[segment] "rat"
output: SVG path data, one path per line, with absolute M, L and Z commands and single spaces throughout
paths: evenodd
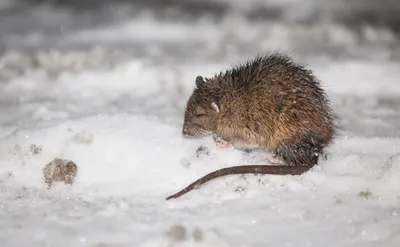
M 211 135 L 215 135 L 222 139 L 224 146 L 231 145 L 238 150 L 247 150 L 262 149 L 273 154 L 280 162 L 273 165 L 246 165 L 223 168 L 208 174 L 194 182 L 182 190 L 168 197 L 167 200 L 178 197 L 196 188 L 209 181 L 222 176 L 237 174 L 301 175 L 317 165 L 320 157 L 324 155 L 324 149 L 332 142 L 336 132 L 335 117 L 328 98 L 319 81 L 310 69 L 296 63 L 288 55 L 277 53 L 263 55 L 259 55 L 253 59 L 216 74 L 211 78 L 197 76 L 195 80 L 195 88 L 188 100 L 185 111 L 182 135 L 189 138 L 199 138 Z

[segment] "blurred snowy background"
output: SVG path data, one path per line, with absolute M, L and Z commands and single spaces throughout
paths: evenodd
M 95 1 L 40 0 L 34 1 L 2 0 L 0 6 L 0 77 L 2 89 L 0 108 L 1 123 L 14 125 L 18 123 L 34 122 L 43 118 L 55 118 L 115 109 L 133 109 L 138 100 L 152 107 L 152 111 L 169 115 L 173 110 L 169 104 L 177 105 L 176 114 L 182 112 L 185 101 L 180 95 L 181 86 L 191 85 L 196 74 L 211 73 L 264 52 L 279 51 L 289 53 L 298 61 L 316 69 L 318 74 L 326 83 L 329 91 L 365 95 L 365 91 L 392 93 L 400 89 L 387 87 L 382 80 L 397 81 L 397 62 L 400 58 L 399 34 L 400 30 L 400 4 L 395 0 L 376 1 L 372 0 L 325 0 L 321 1 L 307 0 L 253 0 L 249 1 L 205 0 L 161 0 L 141 1 L 137 0 Z M 93 71 L 104 73 L 133 60 L 137 63 L 133 67 L 154 77 L 151 81 L 161 87 L 171 83 L 175 93 L 161 99 L 140 90 L 132 90 L 123 78 L 111 77 L 123 85 L 110 88 L 117 91 L 106 99 L 98 94 L 101 86 L 97 85 L 90 94 L 86 82 L 77 87 L 71 85 L 70 80 L 54 84 L 71 74 Z M 345 121 L 352 121 L 347 127 L 354 131 L 371 132 L 370 126 L 366 129 L 358 125 L 359 114 L 366 114 L 358 109 L 347 109 Z M 363 108 L 371 98 L 336 99 L 341 104 L 352 104 L 354 108 Z M 385 108 L 396 103 L 397 97 L 388 98 L 379 98 L 381 106 Z M 363 76 L 362 80 L 375 81 L 369 90 L 364 83 L 351 77 L 355 75 Z M 381 126 L 375 126 L 373 135 L 387 133 Z M 362 74 L 353 73 L 361 66 L 369 67 Z M 38 78 L 31 82 L 20 82 L 24 78 Z M 12 80 L 18 81 L 26 86 L 20 87 L 18 83 L 6 84 Z M 393 115 L 388 121 L 398 121 Z M 351 59 L 351 64 L 345 65 Z
M 0 145 L 0 246 L 9 246 L 291 246 L 400 246 L 400 241 L 400 29 L 400 0 L 147 0 L 0 0 Z M 252 163 L 239 152 L 212 150 L 212 156 L 198 159 L 191 156 L 198 146 L 207 140 L 183 140 L 180 135 L 184 107 L 197 75 L 210 76 L 221 70 L 259 54 L 272 51 L 284 51 L 313 70 L 330 96 L 334 109 L 338 113 L 343 132 L 331 149 L 331 158 L 317 170 L 296 178 L 263 176 L 230 177 L 213 182 L 175 201 L 166 202 L 165 197 L 210 171 L 242 161 Z M 55 157 L 70 159 L 78 164 L 78 175 L 74 186 L 59 185 L 47 191 L 41 169 Z M 32 152 L 32 145 L 40 147 L 40 152 Z

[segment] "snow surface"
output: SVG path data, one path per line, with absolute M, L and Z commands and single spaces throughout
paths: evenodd
M 51 105 L 36 107 L 37 124 L 28 124 L 10 133 L 4 132 L 0 144 L 1 233 L 0 240 L 8 246 L 104 246 L 164 246 L 250 246 L 281 245 L 319 246 L 323 244 L 331 246 L 377 245 L 394 246 L 400 242 L 399 210 L 400 168 L 400 139 L 398 133 L 390 138 L 356 136 L 346 137 L 346 130 L 329 150 L 329 158 L 313 171 L 299 177 L 255 176 L 232 176 L 214 181 L 175 200 L 165 201 L 166 197 L 203 175 L 216 169 L 237 163 L 252 164 L 256 158 L 247 156 L 236 150 L 217 150 L 210 139 L 186 140 L 181 137 L 182 113 L 173 117 L 159 116 L 143 111 L 145 107 L 140 101 L 132 104 L 132 113 L 122 112 L 77 115 L 72 106 L 82 105 L 80 114 L 93 107 L 107 105 L 128 91 L 133 99 L 151 95 L 164 98 L 168 103 L 174 95 L 173 84 L 166 83 L 167 89 L 160 92 L 155 70 L 141 66 L 139 62 L 134 61 L 108 73 L 90 72 L 57 78 L 50 86 L 31 76 L 8 82 L 2 90 L 3 96 L 24 92 L 35 99 L 47 96 L 43 101 L 57 105 L 64 101 L 64 112 L 52 112 Z M 332 63 L 319 71 L 325 85 L 334 95 L 358 88 L 354 84 L 363 83 L 362 92 L 353 92 L 371 96 L 375 93 L 384 94 L 381 87 L 394 89 L 386 93 L 397 94 L 395 67 L 356 62 L 338 64 Z M 58 185 L 48 191 L 43 178 L 42 168 L 55 157 L 70 159 L 78 164 L 78 178 L 73 186 Z M 184 225 L 189 239 L 183 240 L 171 233 L 167 234 L 174 225 Z M 196 157 L 195 152 L 201 143 L 211 148 L 211 155 Z M 184 95 L 188 95 L 193 86 L 189 79 L 196 73 L 191 71 L 182 78 L 188 78 Z M 29 150 L 32 144 L 42 146 L 42 153 L 34 154 Z M 377 85 L 374 80 L 382 73 L 391 75 Z M 195 71 L 207 71 L 209 67 L 205 66 Z M 165 95 L 168 90 L 172 95 Z
M 249 155 L 233 149 L 218 150 L 210 138 L 186 140 L 181 135 L 184 105 L 193 88 L 195 75 L 209 76 L 239 61 L 229 58 L 221 62 L 198 61 L 190 63 L 156 65 L 134 57 L 112 69 L 63 72 L 49 77 L 49 67 L 38 68 L 0 82 L 0 246 L 79 246 L 102 247 L 132 246 L 137 247 L 183 246 L 222 247 L 297 246 L 400 246 L 400 106 L 399 63 L 391 61 L 376 61 L 349 59 L 340 61 L 331 59 L 307 61 L 308 66 L 313 69 L 331 98 L 334 109 L 341 117 L 342 132 L 328 151 L 328 159 L 303 176 L 230 176 L 215 180 L 175 200 L 165 201 L 166 197 L 176 192 L 206 173 L 234 164 L 254 164 L 261 161 L 265 154 L 257 153 Z M 54 158 L 72 159 L 78 166 L 77 178 L 72 186 L 58 184 L 49 190 L 44 181 L 42 168 Z M 110 42 L 122 34 L 132 37 L 128 30 L 156 29 L 157 23 L 144 18 L 142 25 L 128 22 L 118 27 L 76 33 L 69 38 L 76 40 L 102 39 Z M 218 40 L 217 28 L 206 23 L 195 27 L 165 23 L 161 28 L 165 32 L 174 32 L 175 36 L 163 41 L 174 42 L 190 37 L 195 40 L 204 32 Z M 210 148 L 210 155 L 195 155 L 200 144 Z M 143 35 L 140 39 L 162 39 L 152 32 Z M 42 150 L 38 155 L 31 152 L 31 145 L 41 146 Z M 280 38 L 276 35 L 272 35 L 278 45 Z

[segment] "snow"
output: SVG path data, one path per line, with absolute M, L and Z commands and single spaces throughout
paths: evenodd
M 75 72 L 65 68 L 78 56 L 69 56 L 67 52 L 22 73 L 0 81 L 0 246 L 79 246 L 102 247 L 110 246 L 170 247 L 319 246 L 400 246 L 400 153 L 399 62 L 387 60 L 384 56 L 374 60 L 350 58 L 338 60 L 328 57 L 324 59 L 311 58 L 305 62 L 321 80 L 322 85 L 329 95 L 335 111 L 339 114 L 342 131 L 328 151 L 328 159 L 303 176 L 229 176 L 212 181 L 174 200 L 166 201 L 166 197 L 178 191 L 200 177 L 214 170 L 236 164 L 258 164 L 267 154 L 260 153 L 246 154 L 234 149 L 219 150 L 210 137 L 199 139 L 184 139 L 181 134 L 184 107 L 197 75 L 209 76 L 238 62 L 240 55 L 214 60 L 193 59 L 194 61 L 170 64 L 161 62 L 157 64 L 135 56 L 110 68 L 92 69 L 85 65 Z M 183 23 L 162 23 L 142 17 L 142 23 L 128 21 L 118 25 L 68 34 L 67 40 L 79 42 L 132 40 L 136 41 L 193 42 L 209 38 L 210 46 L 225 42 L 220 32 L 221 26 L 205 22 L 191 26 Z M 78 165 L 76 181 L 72 186 L 59 183 L 49 190 L 45 182 L 42 169 L 54 158 L 70 159 Z M 273 26 L 272 34 L 258 43 L 258 26 L 239 20 L 241 31 L 248 30 L 248 36 L 241 34 L 242 42 L 255 42 L 261 47 L 290 46 L 298 40 L 285 40 L 290 30 L 278 23 Z M 353 33 L 335 37 L 336 43 L 351 47 L 355 45 Z M 209 148 L 209 154 L 196 155 L 196 151 L 201 144 Z M 31 151 L 32 144 L 41 147 L 42 151 L 36 154 Z M 136 39 L 136 33 L 144 34 Z M 306 31 L 296 30 L 301 35 Z M 231 36 L 236 42 L 240 38 Z
M 262 246 L 266 243 L 285 246 L 298 245 L 302 246 L 319 245 L 334 240 L 333 245 L 350 246 L 358 244 L 394 246 L 400 242 L 398 221 L 399 203 L 397 192 L 400 187 L 400 140 L 398 136 L 388 138 L 341 135 L 329 149 L 329 159 L 307 174 L 296 177 L 260 176 L 232 176 L 216 180 L 175 200 L 165 201 L 166 196 L 176 192 L 206 173 L 236 163 L 251 164 L 258 157 L 249 157 L 236 150 L 218 150 L 210 138 L 187 140 L 181 137 L 182 112 L 172 117 L 158 116 L 144 110 L 140 101 L 132 105 L 133 112 L 104 113 L 76 115 L 66 107 L 61 118 L 48 109 L 37 122 L 8 133 L 0 140 L 1 216 L 1 236 L 6 246 L 44 245 L 71 246 L 93 246 L 103 243 L 107 246 L 166 246 L 169 241 L 175 246 Z M 141 65 L 139 61 L 133 61 L 108 72 L 88 72 L 58 77 L 50 86 L 32 77 L 21 78 L 8 82 L 2 92 L 8 96 L 23 92 L 41 98 L 44 88 L 55 105 L 59 100 L 83 105 L 82 112 L 96 105 L 104 106 L 129 91 L 131 98 L 162 94 L 166 103 L 173 95 L 173 83 L 166 83 L 167 90 L 159 92 L 160 79 L 155 76 L 155 69 Z M 376 93 L 384 94 L 374 81 L 381 73 L 392 74 L 380 81 L 380 85 L 396 90 L 394 65 L 385 66 L 359 62 L 333 63 L 320 69 L 323 84 L 336 94 L 348 92 L 354 88 L 355 82 L 363 83 L 363 91 L 371 97 Z M 78 176 L 73 186 L 58 184 L 48 191 L 43 178 L 42 168 L 55 157 L 73 160 L 78 166 Z M 179 240 L 167 233 L 173 225 L 183 226 L 187 235 L 187 240 Z M 189 80 L 196 73 L 185 67 L 187 80 L 184 95 L 188 95 L 194 83 Z M 211 155 L 196 157 L 195 152 L 201 144 L 210 148 Z M 32 144 L 42 147 L 42 153 L 34 154 L 29 150 Z M 197 230 L 205 236 L 201 241 L 192 236 Z M 197 71 L 209 71 L 205 65 Z M 392 95 L 398 91 L 385 92 Z M 174 81 L 173 76 L 165 81 Z M 165 95 L 169 90 L 172 96 Z
M 400 169 L 399 138 L 388 139 L 370 138 L 351 138 L 338 141 L 331 149 L 332 158 L 313 171 L 298 177 L 247 176 L 245 180 L 234 176 L 214 181 L 173 201 L 165 201 L 166 196 L 180 189 L 203 174 L 243 159 L 243 154 L 234 150 L 221 151 L 215 148 L 210 140 L 186 140 L 181 137 L 179 125 L 169 123 L 153 116 L 125 114 L 90 116 L 66 121 L 53 121 L 42 126 L 19 130 L 2 139 L 0 147 L 2 168 L 0 173 L 2 194 L 1 215 L 2 236 L 7 246 L 39 245 L 43 244 L 63 246 L 77 245 L 90 246 L 101 243 L 119 246 L 130 242 L 132 246 L 167 246 L 165 242 L 176 240 L 163 232 L 171 226 L 184 224 L 190 234 L 198 228 L 207 236 L 198 243 L 193 236 L 172 246 L 241 246 L 233 243 L 250 243 L 260 247 L 265 241 L 290 246 L 294 242 L 302 246 L 323 244 L 329 236 L 336 239 L 340 245 L 384 242 L 386 246 L 399 240 L 395 235 L 398 230 L 398 196 Z M 43 180 L 42 167 L 55 157 L 71 159 L 79 165 L 78 175 L 74 186 L 57 185 L 48 191 Z M 199 144 L 208 145 L 213 153 L 210 157 L 195 158 L 194 153 Z M 42 146 L 42 154 L 32 154 L 29 147 L 33 144 Z M 360 197 L 359 192 L 371 192 L 371 198 Z M 58 243 L 61 233 L 68 241 L 64 243 Z M 282 230 L 297 233 L 293 235 L 282 234 Z M 215 227 L 219 228 L 222 235 L 213 232 Z
M 71 40 L 89 41 L 96 39 L 104 42 L 117 41 L 121 40 L 122 36 L 125 39 L 130 38 L 136 41 L 146 41 L 155 39 L 167 42 L 179 41 L 183 39 L 190 41 L 190 39 L 199 39 L 199 37 L 207 37 L 214 40 L 217 35 L 217 30 L 210 28 L 210 25 L 205 24 L 196 26 L 196 28 L 193 28 L 182 22 L 162 23 L 151 18 L 143 17 L 137 17 L 141 21 L 134 20 L 122 23 L 118 25 L 109 27 L 105 29 L 103 28 L 99 30 L 90 30 L 84 31 L 74 34 L 71 38 Z
M 353 61 L 343 61 L 336 63 L 331 63 L 327 65 L 324 65 L 324 69 L 319 66 L 315 66 L 315 70 L 319 77 L 324 83 L 325 88 L 328 92 L 343 95 L 348 94 L 360 96 L 375 96 L 379 95 L 392 96 L 394 97 L 400 94 L 400 89 L 398 81 L 399 75 L 398 70 L 400 63 L 396 62 L 387 63 L 377 62 Z

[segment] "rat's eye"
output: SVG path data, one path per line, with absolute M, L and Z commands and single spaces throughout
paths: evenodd
M 201 117 L 206 115 L 206 111 L 201 107 L 197 107 L 196 110 L 196 117 Z

